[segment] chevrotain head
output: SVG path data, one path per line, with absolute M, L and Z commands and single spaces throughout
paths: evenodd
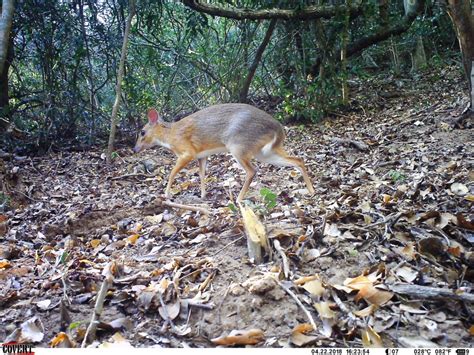
M 164 122 L 155 108 L 150 108 L 147 113 L 148 122 L 142 129 L 139 133 L 137 141 L 135 146 L 133 150 L 137 153 L 157 145 L 163 133 Z

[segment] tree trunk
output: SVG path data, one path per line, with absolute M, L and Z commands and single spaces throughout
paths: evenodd
M 341 52 L 341 68 L 343 77 L 342 78 L 342 104 L 346 106 L 349 102 L 348 74 L 347 65 L 348 64 L 347 57 L 347 45 L 349 40 L 349 36 L 350 14 L 347 10 L 344 21 L 344 27 L 342 35 Z M 351 0 L 346 0 L 346 5 L 349 10 L 351 4 Z
M 0 73 L 2 73 L 3 69 L 7 56 L 9 44 L 10 33 L 12 22 L 13 15 L 14 11 L 14 0 L 3 0 L 2 5 L 2 12 L 0 22 Z
M 10 37 L 7 52 L 7 56 L 3 66 L 3 70 L 0 73 L 0 116 L 8 116 L 9 112 L 8 113 L 9 101 L 9 82 L 8 75 L 9 69 L 14 57 L 13 39 Z
M 117 114 L 120 103 L 122 88 L 122 83 L 123 79 L 126 56 L 128 41 L 132 19 L 135 14 L 135 0 L 129 0 L 129 14 L 126 23 L 121 54 L 117 76 L 116 91 L 116 97 L 113 106 L 111 118 L 111 126 L 106 156 L 106 160 L 109 165 L 112 160 L 112 153 L 114 149 L 114 144 L 117 122 Z
M 248 94 L 249 89 L 257 68 L 261 60 L 263 54 L 266 48 L 269 43 L 277 22 L 277 19 L 272 19 L 267 29 L 266 33 L 262 42 L 258 48 L 253 61 L 249 69 L 245 80 L 239 94 L 239 102 L 246 102 Z
M 0 132 L 4 132 L 8 127 L 10 122 L 8 118 L 9 114 L 9 85 L 8 74 L 11 63 L 14 57 L 13 46 L 13 41 L 10 34 L 14 9 L 14 0 L 3 0 L 2 5 L 2 10 L 0 22 Z
M 84 4 L 81 0 L 78 5 L 79 7 L 79 15 L 81 23 L 81 30 L 85 48 L 88 68 L 88 71 L 86 81 L 88 85 L 89 94 L 90 114 L 90 142 L 94 144 L 95 124 L 95 94 L 93 72 L 93 68 L 91 60 L 91 56 L 85 23 L 84 8 Z
M 472 74 L 474 59 L 474 14 L 469 0 L 448 0 L 448 13 L 453 23 L 457 36 L 461 50 L 464 68 L 469 87 L 470 99 L 470 108 L 471 112 L 474 112 L 474 91 L 473 87 L 474 85 L 473 81 L 474 79 Z
M 411 55 L 412 57 L 412 72 L 416 72 L 426 68 L 427 64 L 426 53 L 424 47 L 423 39 L 422 36 L 417 36 L 417 41 L 415 49 Z

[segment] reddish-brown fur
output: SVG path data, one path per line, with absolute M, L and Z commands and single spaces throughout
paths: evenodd
M 155 109 L 149 109 L 148 114 L 149 122 L 143 129 L 138 139 L 134 151 L 138 152 L 156 145 L 161 145 L 170 149 L 177 155 L 178 159 L 170 174 L 165 194 L 169 197 L 171 185 L 177 173 L 191 161 L 197 159 L 199 163 L 201 183 L 201 197 L 205 197 L 205 187 L 204 180 L 207 156 L 222 151 L 229 151 L 246 172 L 246 179 L 236 202 L 241 202 L 247 191 L 255 174 L 255 169 L 251 162 L 252 158 L 278 165 L 297 167 L 302 174 L 310 194 L 315 192 L 302 158 L 289 156 L 282 146 L 285 136 L 282 126 L 268 114 L 252 106 L 244 104 L 223 104 L 209 107 L 186 117 L 175 123 L 167 123 L 161 120 Z

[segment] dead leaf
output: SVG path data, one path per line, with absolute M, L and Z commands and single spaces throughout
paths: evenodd
M 177 228 L 175 225 L 168 222 L 165 222 L 162 228 L 162 232 L 164 236 L 169 237 L 173 235 L 177 232 Z
M 408 266 L 403 266 L 399 268 L 395 272 L 397 276 L 398 276 L 405 281 L 410 283 L 415 280 L 418 275 L 418 272 L 410 267 Z
M 303 324 L 298 324 L 292 331 L 290 340 L 294 345 L 299 346 L 305 346 L 315 341 L 318 338 L 315 336 L 309 336 L 305 334 L 313 330 L 313 328 L 311 324 L 305 323 Z
M 135 245 L 139 237 L 140 237 L 139 234 L 134 234 L 130 235 L 127 239 L 127 244 Z
M 322 318 L 332 319 L 335 318 L 335 312 L 330 309 L 330 303 L 326 301 L 322 301 L 322 302 L 315 303 L 314 306 L 318 312 L 319 316 Z
M 20 343 L 38 343 L 42 341 L 44 337 L 44 328 L 42 323 L 40 319 L 36 316 L 21 324 L 20 328 L 18 328 L 11 334 L 7 338 L 4 342 L 11 341 L 16 341 Z
M 51 303 L 51 300 L 49 299 L 45 299 L 47 300 L 38 301 L 36 304 L 39 309 L 43 310 L 47 310 L 49 307 Z
M 458 258 L 462 257 L 461 256 L 461 250 L 460 246 L 455 246 L 457 247 L 449 247 L 447 250 L 448 253 Z
M 221 345 L 229 346 L 238 345 L 254 345 L 264 340 L 264 334 L 262 330 L 258 329 L 251 329 L 249 330 L 233 330 L 227 335 L 219 336 L 221 337 L 210 339 L 214 344 Z
M 11 267 L 11 265 L 9 261 L 7 260 L 0 260 L 0 269 L 6 269 Z
M 165 304 L 165 308 L 164 309 L 161 305 L 158 309 L 160 316 L 165 320 L 173 320 L 179 315 L 180 311 L 180 304 L 179 300 L 174 302 Z
M 465 218 L 460 212 L 456 217 L 457 217 L 458 224 L 463 228 L 473 231 L 474 231 L 474 223 L 467 220 Z
M 430 254 L 436 257 L 440 256 L 445 252 L 446 248 L 446 247 L 441 239 L 436 237 L 428 237 L 423 239 L 418 242 L 418 251 L 422 254 Z
M 111 337 L 112 342 L 104 342 L 97 347 L 102 348 L 117 348 L 115 347 L 121 348 L 123 347 L 132 348 L 132 346 L 129 341 L 124 338 L 121 333 L 117 332 Z
M 469 190 L 466 185 L 465 185 L 461 183 L 453 183 L 450 187 L 451 192 L 458 196 L 465 196 L 469 191 Z
M 53 348 L 72 348 L 76 347 L 74 343 L 70 340 L 68 335 L 63 332 L 59 332 L 50 342 L 50 346 Z
M 320 280 L 316 279 L 307 282 L 302 285 L 303 288 L 310 293 L 315 296 L 321 297 L 324 293 L 325 289 Z
M 100 239 L 94 239 L 89 242 L 91 246 L 91 247 L 95 249 L 96 248 L 100 245 L 101 241 Z
M 338 228 L 336 224 L 332 224 L 328 223 L 325 226 L 324 233 L 322 233 L 326 236 L 336 237 L 340 237 L 342 234 L 340 230 Z
M 380 335 L 375 332 L 372 328 L 372 327 L 368 326 L 365 330 L 362 331 L 362 343 L 364 347 L 369 348 L 379 348 L 383 347 L 383 343 L 381 338 Z
M 317 310 L 323 325 L 322 329 L 320 331 L 324 336 L 330 337 L 332 333 L 332 328 L 335 323 L 335 319 L 336 313 L 330 309 L 330 304 L 326 301 L 322 301 L 324 302 L 319 302 L 314 304 L 315 309 Z
M 354 311 L 353 314 L 359 317 L 366 317 L 373 314 L 376 309 L 378 308 L 377 305 L 373 304 L 372 304 L 367 307 L 363 309 L 358 311 Z

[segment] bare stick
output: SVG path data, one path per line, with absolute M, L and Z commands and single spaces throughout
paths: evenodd
M 432 287 L 409 284 L 397 284 L 389 286 L 390 291 L 400 294 L 421 299 L 454 299 L 469 302 L 474 302 L 474 295 L 466 292 L 462 293 L 457 293 L 449 289 L 443 288 Z
M 108 180 L 112 180 L 110 181 L 124 179 L 134 177 L 132 178 L 141 177 L 147 177 L 151 176 L 149 174 L 141 173 L 135 173 L 131 174 L 126 174 L 114 177 L 109 177 Z
M 96 332 L 100 317 L 103 310 L 103 306 L 107 292 L 112 284 L 114 278 L 113 273 L 113 269 L 115 269 L 115 262 L 109 262 L 103 270 L 103 274 L 105 277 L 99 292 L 96 297 L 96 302 L 93 315 L 90 323 L 88 327 L 82 343 L 80 348 L 85 348 L 87 341 L 91 341 L 95 340 Z
M 157 203 L 163 206 L 174 208 L 187 210 L 196 212 L 200 212 L 203 214 L 209 215 L 212 214 L 209 210 L 203 207 L 188 205 L 181 204 L 172 202 L 167 200 L 158 199 Z
M 288 279 L 289 273 L 289 265 L 287 257 L 278 240 L 276 238 L 273 243 L 275 248 L 278 252 L 280 255 L 282 259 L 283 268 L 284 274 L 286 279 Z
M 333 142 L 343 144 L 347 144 L 351 145 L 360 151 L 368 151 L 369 149 L 368 145 L 365 143 L 361 141 L 352 140 L 348 139 L 344 139 L 335 137 L 331 139 Z
M 231 245 L 236 243 L 244 238 L 244 236 L 242 236 L 230 242 L 220 249 L 216 251 L 213 255 L 214 256 L 215 256 Z
M 283 288 L 283 290 L 287 293 L 294 299 L 297 304 L 301 309 L 304 312 L 313 328 L 313 329 L 317 329 L 316 323 L 315 322 L 311 314 L 310 313 L 304 306 L 295 294 L 287 287 L 282 283 L 278 281 L 277 281 L 279 285 Z

